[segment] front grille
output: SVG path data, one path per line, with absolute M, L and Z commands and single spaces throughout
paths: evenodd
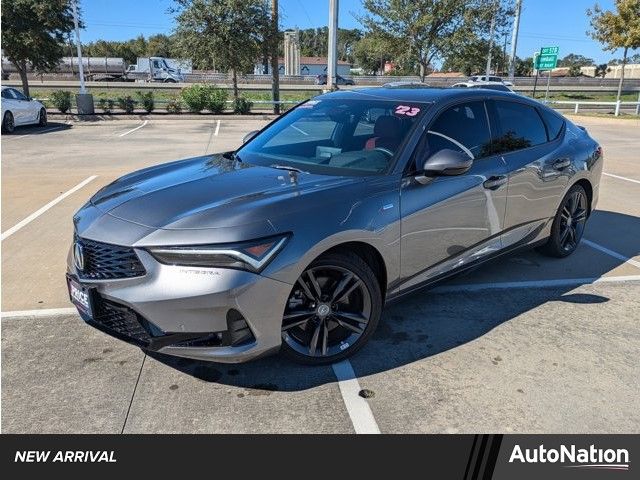
M 97 296 L 96 311 L 94 316 L 90 323 L 112 335 L 119 337 L 124 340 L 135 344 L 142 347 L 148 346 L 152 340 L 151 334 L 143 327 L 142 322 L 146 323 L 146 321 L 140 317 L 133 311 L 126 307 L 104 299 Z
M 83 269 L 78 271 L 80 278 L 95 280 L 105 280 L 129 278 L 141 276 L 147 273 L 135 252 L 132 248 L 120 246 L 79 238 L 75 240 L 81 245 L 84 258 L 84 262 Z

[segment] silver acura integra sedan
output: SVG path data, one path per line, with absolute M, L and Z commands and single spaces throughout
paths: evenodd
M 238 363 L 279 350 L 298 361 L 317 365 L 345 359 L 363 346 L 375 330 L 385 303 L 518 248 L 538 246 L 549 255 L 562 258 L 575 251 L 598 196 L 603 159 L 601 147 L 585 131 L 546 106 L 517 95 L 486 90 L 399 88 L 340 91 L 321 95 L 294 108 L 258 132 L 251 132 L 237 151 L 166 163 L 126 175 L 100 190 L 74 216 L 75 238 L 68 259 L 68 285 L 71 299 L 86 323 L 147 350 L 196 359 Z

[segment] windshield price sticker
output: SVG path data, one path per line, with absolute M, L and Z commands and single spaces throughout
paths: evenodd
M 404 105 L 398 105 L 395 109 L 394 113 L 397 115 L 403 115 L 411 117 L 415 116 L 420 112 L 420 108 Z

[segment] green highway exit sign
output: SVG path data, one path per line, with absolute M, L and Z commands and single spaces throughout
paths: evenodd
M 534 61 L 534 68 L 538 70 L 551 70 L 557 66 L 557 62 L 559 47 L 555 46 L 550 47 L 542 47 L 538 55 L 535 56 Z

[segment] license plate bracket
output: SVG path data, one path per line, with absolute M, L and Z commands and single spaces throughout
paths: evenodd
M 95 287 L 87 287 L 79 282 L 73 277 L 68 275 L 67 280 L 69 295 L 71 301 L 78 310 L 84 320 L 93 320 L 94 316 L 94 297 Z

